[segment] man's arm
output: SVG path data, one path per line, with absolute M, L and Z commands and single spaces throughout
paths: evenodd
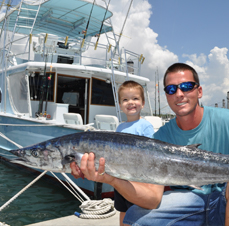
M 145 183 L 135 182 L 128 181 L 113 177 L 107 174 L 101 175 L 105 170 L 105 159 L 101 158 L 99 161 L 99 166 L 98 171 L 95 170 L 94 157 L 95 159 L 94 153 L 84 154 L 81 161 L 80 170 L 74 162 L 70 164 L 72 171 L 72 175 L 77 178 L 79 178 L 79 174 L 81 171 L 86 179 L 90 180 L 109 184 L 112 186 L 125 198 L 129 201 L 141 207 L 148 209 L 152 209 L 157 208 L 161 200 L 164 190 L 164 186 Z

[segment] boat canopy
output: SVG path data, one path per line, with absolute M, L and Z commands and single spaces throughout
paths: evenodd
M 93 36 L 99 33 L 102 24 L 105 16 L 105 20 L 111 17 L 112 13 L 109 11 L 106 12 L 106 8 L 86 1 L 80 0 L 40 0 L 36 1 L 32 0 L 25 0 L 20 8 L 20 4 L 14 7 L 10 8 L 7 13 L 3 13 L 0 16 L 0 26 L 3 25 L 5 16 L 9 16 L 10 14 L 10 19 L 7 28 L 10 31 L 15 31 L 16 33 L 25 34 L 29 35 L 32 28 L 32 34 L 46 33 L 53 34 L 63 37 L 67 36 L 70 38 L 84 37 L 84 32 L 87 27 L 87 35 L 88 36 Z M 112 30 L 112 26 L 108 24 L 103 24 L 103 29 L 100 33 L 108 32 Z M 20 15 L 15 28 L 15 21 L 17 20 L 19 11 L 20 11 Z M 88 28 L 87 25 L 89 19 Z

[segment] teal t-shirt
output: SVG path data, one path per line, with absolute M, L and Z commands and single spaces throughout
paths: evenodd
M 180 145 L 201 144 L 198 148 L 216 153 L 229 154 L 229 110 L 227 109 L 208 107 L 204 106 L 204 112 L 203 117 L 201 122 L 195 129 L 191 130 L 183 130 L 178 127 L 175 118 L 171 120 L 162 127 L 155 133 L 154 132 L 153 138 L 170 143 Z M 194 192 L 199 193 L 209 194 L 216 190 L 221 191 L 224 184 L 214 184 L 212 185 L 206 185 L 202 186 L 202 190 L 195 189 L 188 187 L 181 186 L 177 187 L 170 187 L 173 189 L 190 189 Z
M 154 131 L 153 125 L 148 121 L 144 119 L 140 119 L 135 121 L 129 122 L 124 122 L 120 124 L 119 125 L 116 130 L 116 132 L 119 132 L 132 134 L 149 137 L 150 138 L 152 138 Z

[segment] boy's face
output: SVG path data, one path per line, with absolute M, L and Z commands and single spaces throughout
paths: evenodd
M 120 91 L 120 102 L 119 104 L 122 111 L 127 115 L 127 119 L 128 121 L 131 120 L 131 121 L 138 120 L 140 117 L 140 113 L 142 109 L 144 106 L 144 102 L 143 102 L 140 90 L 136 88 L 126 88 Z

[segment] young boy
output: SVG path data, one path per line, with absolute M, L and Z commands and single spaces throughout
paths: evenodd
M 152 138 L 153 132 L 154 134 L 154 129 L 151 123 L 140 117 L 141 110 L 143 109 L 145 103 L 144 94 L 144 90 L 142 86 L 138 83 L 134 81 L 126 81 L 119 87 L 118 94 L 120 109 L 125 113 L 127 117 L 127 121 L 121 124 L 117 127 L 116 132 L 120 132 L 133 134 Z M 133 204 L 128 201 L 115 190 L 114 191 L 115 208 L 120 212 L 120 226 L 122 226 L 123 219 L 128 208 L 133 205 Z

